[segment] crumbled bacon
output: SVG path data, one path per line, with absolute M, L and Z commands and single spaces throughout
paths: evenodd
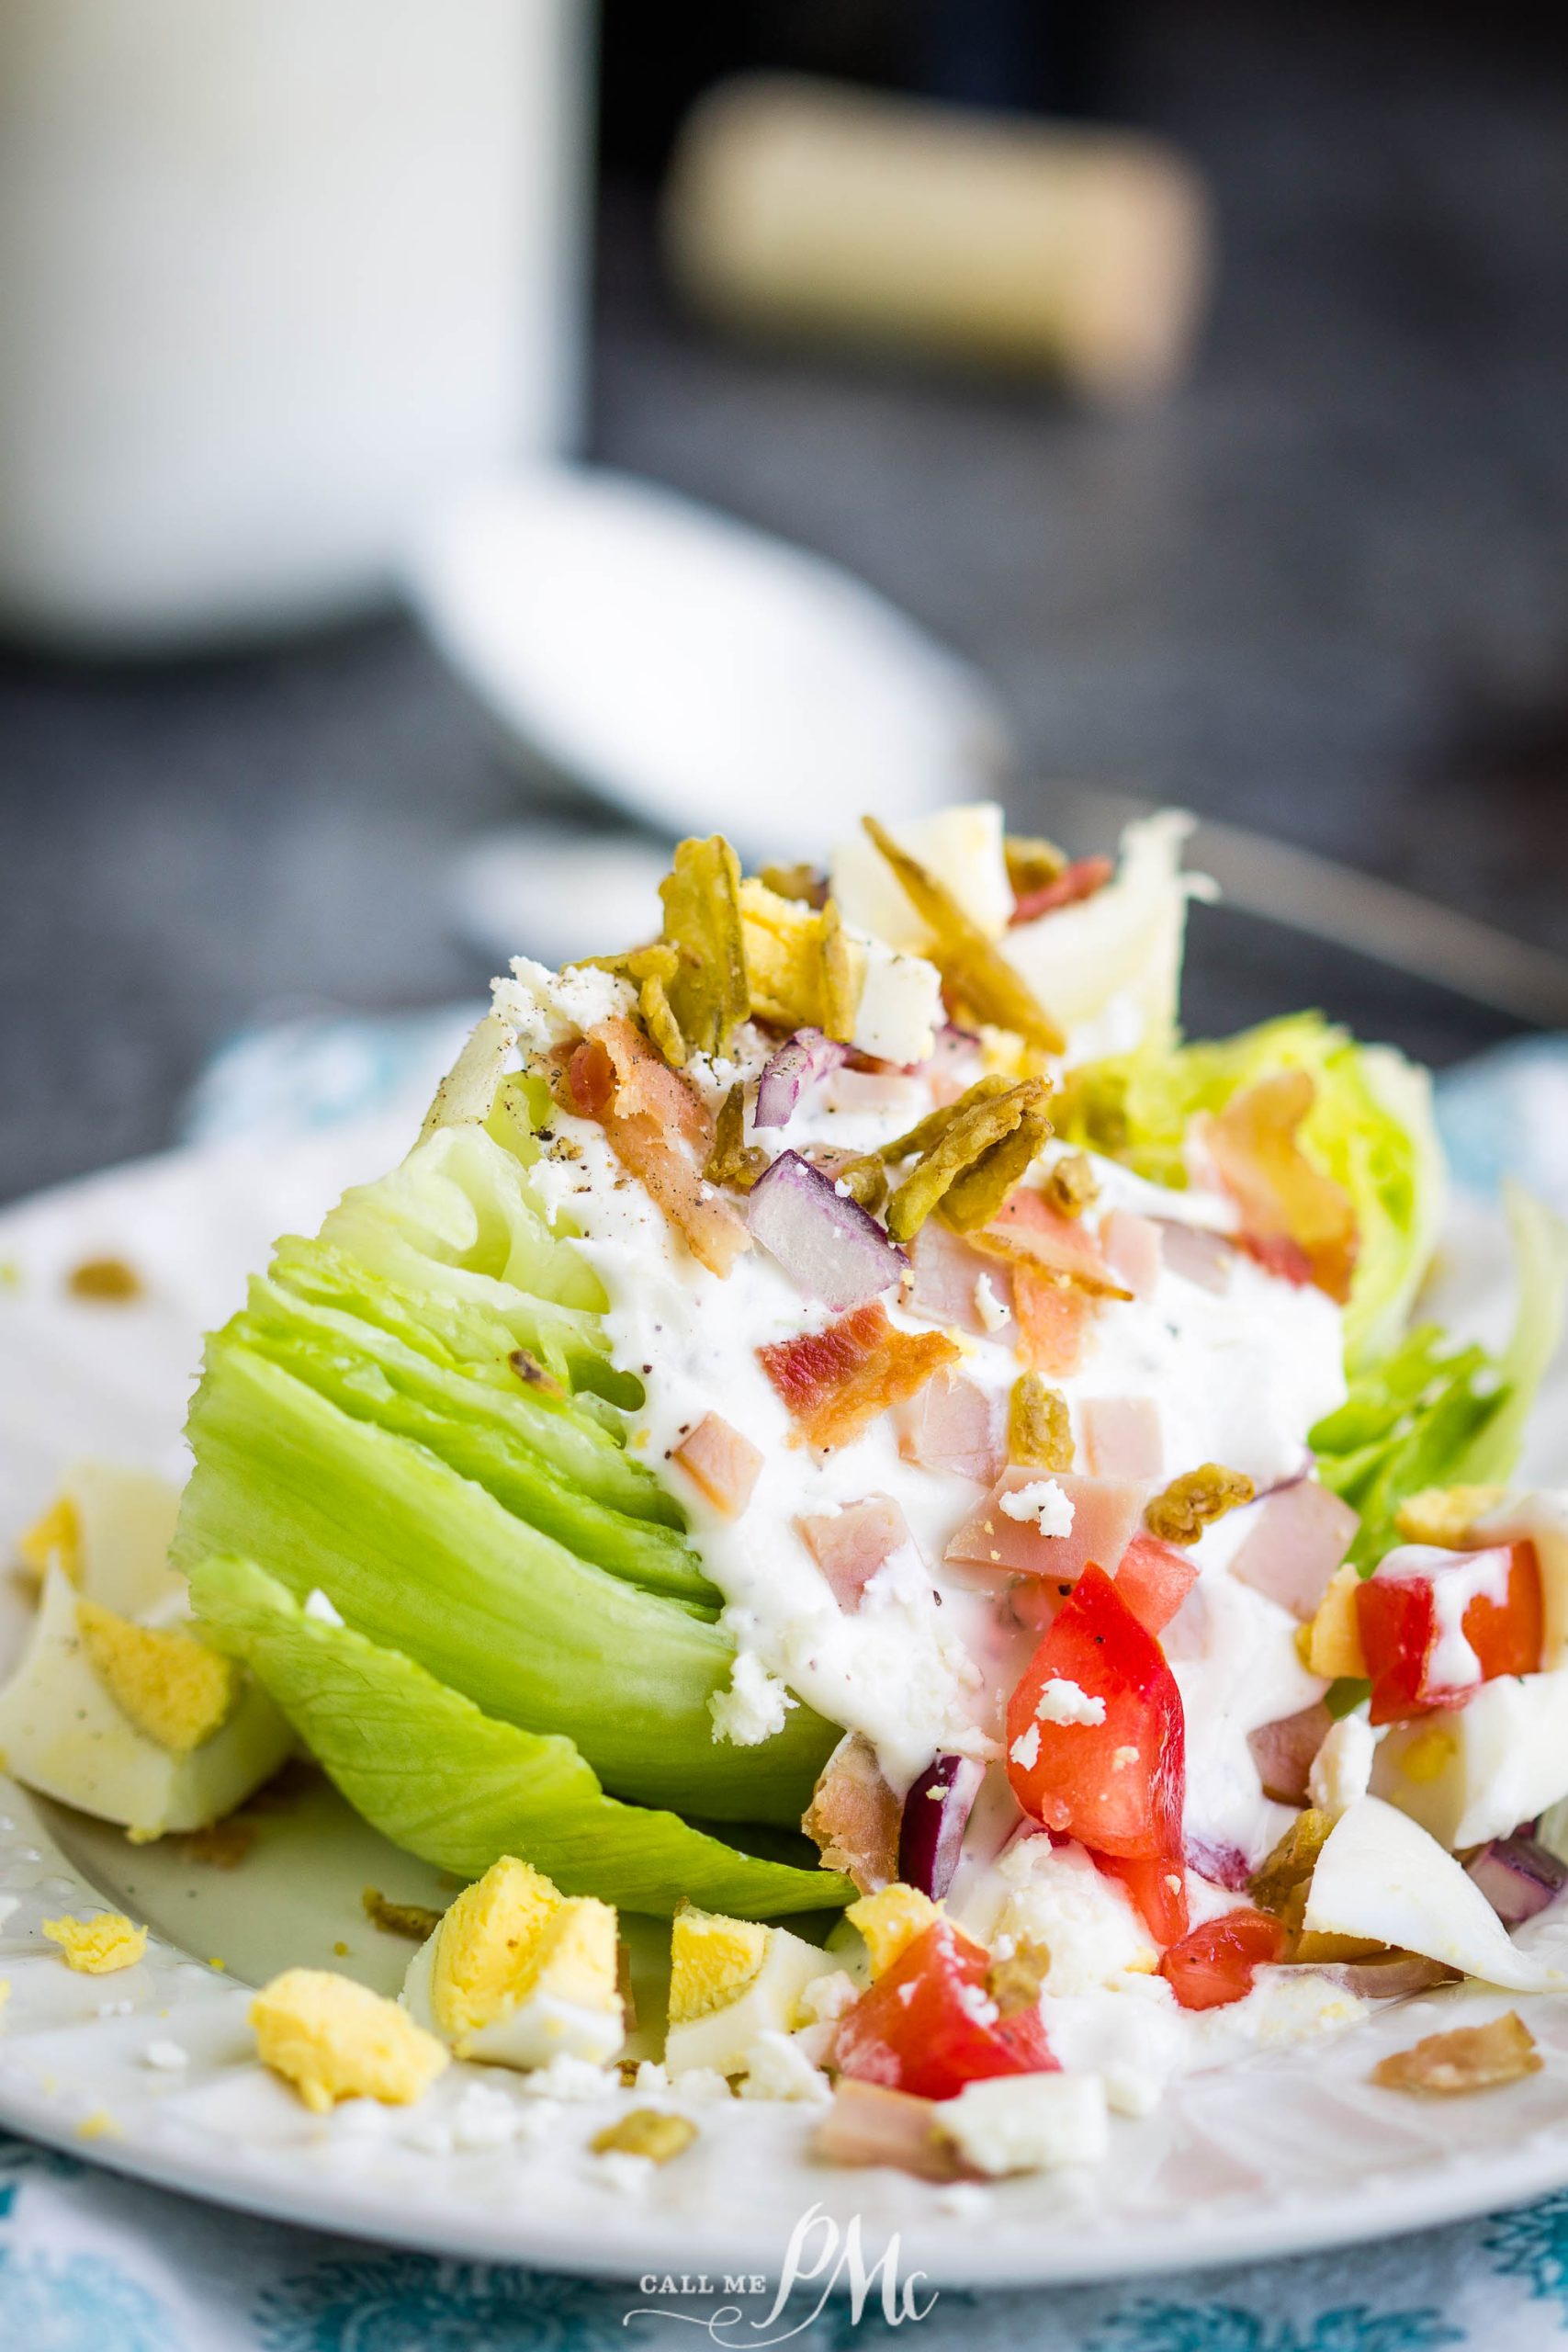
M 897 1877 L 902 1806 L 882 1773 L 874 1747 L 863 1736 L 852 1733 L 840 1741 L 827 1761 L 800 1826 L 818 1847 L 823 1867 L 847 1872 L 862 1894 L 874 1894 Z
M 1013 1466 L 1006 1470 L 978 1511 L 959 1529 L 948 1544 L 945 1556 L 950 1563 L 995 1569 L 1005 1573 L 1071 1581 L 1091 1559 L 1113 1575 L 1137 1529 L 1146 1488 L 1138 1483 L 1106 1480 L 1068 1473 L 1055 1476 L 1055 1482 L 1073 1506 L 1073 1525 L 1066 1536 L 1046 1536 L 1033 1521 L 1017 1521 L 1000 1509 L 1002 1496 L 1038 1483 L 1044 1474 L 1034 1468 Z
M 1062 1273 L 1089 1292 L 1116 1295 L 1119 1287 L 1112 1280 L 1098 1237 L 1082 1220 L 1063 1216 L 1035 1189 L 1026 1185 L 1016 1188 L 992 1219 L 977 1247 L 1001 1239 L 1010 1259 L 1028 1259 L 1054 1272 Z
M 1310 1767 L 1332 1725 L 1332 1716 L 1320 1700 L 1289 1716 L 1269 1723 L 1247 1733 L 1247 1744 L 1266 1795 L 1277 1802 L 1303 1806 L 1307 1801 Z
M 819 1331 L 758 1347 L 756 1353 L 768 1378 L 792 1415 L 803 1438 L 817 1448 L 832 1449 L 849 1442 L 887 1408 L 917 1394 L 936 1373 L 958 1359 L 956 1343 L 938 1332 L 908 1334 L 894 1327 L 879 1301 L 859 1307 Z
M 627 1019 L 618 1016 L 599 1023 L 571 1053 L 564 1081 L 570 1109 L 600 1122 L 615 1158 L 644 1187 L 668 1220 L 682 1233 L 694 1258 L 715 1274 L 727 1275 L 738 1255 L 751 1246 L 747 1227 L 730 1202 L 704 1182 L 701 1170 L 714 1141 L 712 1118 L 694 1091 L 662 1060 Z
M 1096 1476 L 1156 1481 L 1163 1475 L 1164 1444 L 1157 1406 L 1148 1397 L 1111 1396 L 1082 1399 L 1079 1415 L 1088 1467 Z
M 1072 1374 L 1079 1363 L 1096 1299 L 1101 1296 L 1126 1298 L 1132 1295 L 1113 1279 L 1095 1236 L 1081 1220 L 1062 1216 L 1035 1189 L 1021 1185 L 1008 1199 L 974 1246 L 1011 1264 L 1014 1310 L 1020 1329 L 1019 1352 L 1031 1368 L 1055 1377 Z
M 709 1412 L 673 1452 L 672 1458 L 679 1463 L 715 1508 L 728 1516 L 738 1516 L 748 1505 L 764 1458 L 761 1451 L 716 1414 Z
M 899 1450 L 903 1458 L 931 1470 L 950 1472 L 988 1485 L 998 1476 L 1006 1460 L 1002 1404 L 963 1375 L 948 1369 L 939 1372 L 899 1412 Z
M 1106 854 L 1095 854 L 1071 861 L 1054 880 L 1017 898 L 1009 926 L 1015 927 L 1092 897 L 1110 881 L 1114 872 L 1114 860 Z
M 807 1515 L 797 1519 L 795 1524 L 844 1611 L 858 1611 L 866 1585 L 896 1553 L 912 1544 L 908 1528 L 899 1505 L 886 1495 L 876 1494 L 848 1505 L 836 1512 Z
M 1095 1307 L 1094 1298 L 1062 1280 L 1026 1263 L 1014 1269 L 1014 1307 L 1019 1329 L 1018 1353 L 1030 1369 L 1054 1378 L 1066 1377 L 1078 1370 Z
M 1510 2011 L 1483 2026 L 1461 2028 L 1425 2038 L 1407 2049 L 1386 2057 L 1372 2071 L 1371 2081 L 1381 2086 L 1425 2096 L 1453 2096 L 1501 2086 L 1540 2070 L 1542 2063 L 1533 2037 L 1516 2011 Z
M 1306 1070 L 1288 1069 L 1274 1074 L 1238 1092 L 1207 1124 L 1205 1144 L 1222 1180 L 1241 1211 L 1246 1247 L 1288 1279 L 1298 1279 L 1297 1269 L 1339 1303 L 1347 1300 L 1357 1255 L 1357 1221 L 1350 1195 L 1309 1159 L 1300 1146 L 1299 1131 L 1314 1101 L 1315 1084 Z

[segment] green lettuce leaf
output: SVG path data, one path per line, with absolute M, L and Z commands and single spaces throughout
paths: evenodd
M 630 1910 L 669 1914 L 683 1894 L 705 1907 L 761 1918 L 841 1905 L 855 1894 L 852 1883 L 835 1873 L 752 1857 L 697 1830 L 670 1813 L 630 1806 L 609 1797 L 570 1740 L 542 1736 L 491 1718 L 396 1651 L 306 1614 L 279 1583 L 243 1558 L 213 1558 L 193 1564 L 191 1590 L 203 1623 L 226 1649 L 244 1659 L 355 1810 L 397 1844 L 466 1880 L 477 1879 L 502 1853 L 525 1858 L 570 1894 L 593 1894 Z
M 758 1747 L 741 1747 L 715 1740 L 708 1700 L 728 1683 L 734 1650 L 718 1628 L 595 1566 L 523 1519 L 422 1442 L 346 1412 L 231 1325 L 212 1338 L 186 1429 L 196 1463 L 183 1499 L 173 1557 L 187 1572 L 210 1554 L 251 1556 L 301 1600 L 318 1585 L 357 1631 L 408 1656 L 488 1713 L 531 1730 L 570 1737 L 615 1794 L 716 1818 L 797 1824 L 837 1732 L 806 1706 L 793 1707 L 781 1732 Z
M 1303 1068 L 1315 1080 L 1315 1099 L 1300 1133 L 1303 1150 L 1352 1196 L 1358 1218 L 1358 1259 L 1344 1321 L 1347 1363 L 1351 1368 L 1373 1361 L 1396 1343 L 1432 1255 L 1444 1208 L 1444 1165 L 1432 1118 L 1428 1075 L 1388 1047 L 1363 1046 L 1314 1012 L 1280 1018 L 1226 1040 L 1151 1049 L 1084 1065 L 1068 1075 L 1053 1119 L 1060 1135 L 1120 1159 L 1155 1182 L 1181 1189 L 1187 1182 L 1184 1149 L 1190 1122 L 1197 1114 L 1220 1110 L 1235 1092 L 1282 1069 Z
M 1517 1271 L 1517 1307 L 1511 1337 L 1496 1359 L 1478 1344 L 1455 1346 L 1435 1324 L 1416 1328 L 1382 1360 L 1353 1373 L 1346 1403 L 1309 1432 L 1321 1479 L 1357 1510 L 1362 1521 L 1348 1557 L 1368 1572 L 1398 1540 L 1393 1520 L 1402 1502 L 1429 1486 L 1506 1483 L 1517 1464 L 1531 1405 L 1561 1338 L 1568 1269 L 1568 1232 L 1545 1208 L 1514 1187 L 1506 1202 Z

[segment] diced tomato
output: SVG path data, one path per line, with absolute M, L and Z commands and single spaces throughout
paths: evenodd
M 1256 1967 L 1280 1962 L 1286 1947 L 1286 1930 L 1280 1920 L 1252 1908 L 1235 1910 L 1195 1928 L 1164 1952 L 1159 1968 L 1182 2007 L 1196 2010 L 1224 2007 L 1241 1999 L 1250 1991 Z
M 1163 1948 L 1175 1943 L 1187 1933 L 1190 1919 L 1185 1873 L 1185 1855 L 1150 1860 L 1096 1854 L 1093 1858 L 1103 1873 L 1116 1878 L 1124 1885 L 1156 1942 Z
M 1157 1637 L 1179 1608 L 1198 1578 L 1198 1563 L 1188 1554 L 1143 1531 L 1134 1535 L 1122 1555 L 1114 1575 L 1115 1589 L 1147 1634 Z
M 1359 1586 L 1354 1596 L 1359 1634 L 1371 1687 L 1371 1719 L 1374 1725 L 1400 1721 L 1434 1710 L 1461 1706 L 1482 1682 L 1502 1675 L 1532 1672 L 1540 1667 L 1543 1624 L 1540 1567 L 1533 1545 L 1524 1543 L 1472 1554 L 1449 1553 L 1424 1546 L 1404 1547 L 1389 1555 L 1376 1573 Z M 1450 1593 L 1472 1588 L 1460 1616 L 1460 1627 L 1476 1669 L 1454 1678 L 1455 1644 L 1444 1638 L 1443 1611 L 1453 1607 Z M 1469 1666 L 1461 1650 L 1457 1663 Z
M 939 2101 L 955 2096 L 968 2081 L 996 2076 L 1060 2070 L 1035 2006 L 1001 2016 L 987 1993 L 987 1954 L 952 1923 L 940 1918 L 915 1939 L 840 2021 L 833 2059 L 840 2074 Z
M 818 1331 L 761 1346 L 755 1351 L 765 1373 L 809 1443 L 827 1450 L 849 1442 L 886 1408 L 916 1394 L 936 1372 L 957 1361 L 960 1351 L 954 1341 L 937 1332 L 909 1333 L 895 1329 L 879 1301 L 861 1306 Z
M 1077 1838 L 1095 1853 L 1166 1862 L 1180 1874 L 1185 1775 L 1184 1720 L 1179 1692 L 1156 1640 L 1145 1629 L 1103 1569 L 1087 1565 L 1042 1640 L 1009 1702 L 1006 1730 L 1010 1782 L 1021 1807 L 1035 1819 Z M 1067 1680 L 1105 1707 L 1099 1724 L 1043 1722 L 1036 1712 L 1046 1684 L 1056 1678 Z

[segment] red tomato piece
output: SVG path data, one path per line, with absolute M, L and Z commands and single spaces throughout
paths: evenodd
M 919 1935 L 840 2019 L 833 2059 L 840 2074 L 932 2099 L 953 2098 L 967 2081 L 1009 2075 L 1059 2071 L 1037 2008 L 1032 2006 L 1001 2018 L 987 1993 L 987 1953 L 950 1922 L 940 1918 Z
M 1540 1668 L 1543 1634 L 1540 1569 L 1533 1545 L 1527 1543 L 1481 1553 L 1429 1555 L 1427 1547 L 1404 1547 L 1390 1555 L 1374 1575 L 1361 1583 L 1355 1595 L 1358 1628 L 1371 1685 L 1371 1719 L 1374 1725 L 1401 1721 L 1436 1709 L 1460 1707 L 1483 1680 Z M 1460 1682 L 1445 1679 L 1443 1627 L 1440 1587 L 1444 1579 L 1479 1576 L 1505 1583 L 1501 1599 L 1483 1589 L 1472 1592 L 1461 1613 L 1460 1627 L 1479 1670 Z
M 1164 1856 L 1152 1860 L 1097 1855 L 1093 1858 L 1102 1871 L 1122 1883 L 1155 1941 L 1163 1948 L 1172 1945 L 1187 1935 L 1190 1921 L 1184 1857 Z
M 1020 1804 L 1033 1818 L 1076 1838 L 1096 1853 L 1151 1861 L 1174 1857 L 1173 1868 L 1180 1870 L 1185 1770 L 1184 1720 L 1179 1692 L 1160 1648 L 1100 1566 L 1089 1564 L 1055 1617 L 1010 1700 L 1006 1726 L 1009 1779 Z M 1102 1702 L 1103 1720 L 1097 1724 L 1042 1721 L 1036 1712 L 1047 1683 L 1057 1678 L 1073 1683 L 1089 1699 Z
M 1159 1968 L 1182 2007 L 1197 2010 L 1224 2007 L 1243 1998 L 1251 1988 L 1256 1966 L 1280 1962 L 1286 1947 L 1286 1930 L 1278 1919 L 1254 1909 L 1242 1907 L 1193 1928 L 1164 1953 Z
M 1198 1577 L 1198 1564 L 1187 1554 L 1142 1531 L 1134 1536 L 1117 1566 L 1114 1577 L 1116 1591 L 1149 1634 L 1157 1636 L 1177 1611 Z

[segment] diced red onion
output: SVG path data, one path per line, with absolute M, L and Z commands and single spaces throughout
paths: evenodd
M 1185 1859 L 1189 1869 L 1208 1883 L 1230 1892 L 1247 1892 L 1252 1873 L 1247 1856 L 1234 1844 L 1213 1842 L 1190 1835 L 1185 1838 Z
M 1491 1841 L 1475 1851 L 1465 1865 L 1468 1875 L 1476 1883 L 1506 1927 L 1515 1927 L 1547 1908 L 1568 1882 L 1568 1865 L 1533 1838 L 1517 1833 L 1509 1838 Z
M 1251 1525 L 1230 1564 L 1230 1575 L 1280 1604 L 1303 1623 L 1314 1616 L 1333 1574 L 1344 1559 L 1359 1523 L 1357 1512 L 1316 1480 L 1302 1478 L 1270 1491 L 1256 1506 Z
M 1302 1804 L 1307 1801 L 1309 1769 L 1333 1724 L 1325 1703 L 1319 1701 L 1293 1714 L 1256 1728 L 1247 1735 L 1247 1745 L 1267 1795 L 1279 1803 Z
M 774 1257 L 804 1294 L 840 1313 L 870 1302 L 899 1280 L 908 1261 L 878 1223 L 857 1202 L 838 1193 L 829 1178 L 793 1151 L 784 1151 L 766 1170 L 749 1196 L 746 1219 L 752 1237 Z
M 795 1032 L 772 1057 L 763 1069 L 759 1084 L 752 1121 L 753 1128 L 784 1128 L 797 1105 L 802 1091 L 846 1061 L 849 1046 L 829 1038 L 821 1030 L 808 1026 Z
M 951 1886 L 960 1856 L 964 1829 L 983 1777 L 983 1768 L 974 1759 L 951 1753 L 939 1754 L 912 1784 L 904 1801 L 898 1851 L 898 1879 L 939 1901 Z

